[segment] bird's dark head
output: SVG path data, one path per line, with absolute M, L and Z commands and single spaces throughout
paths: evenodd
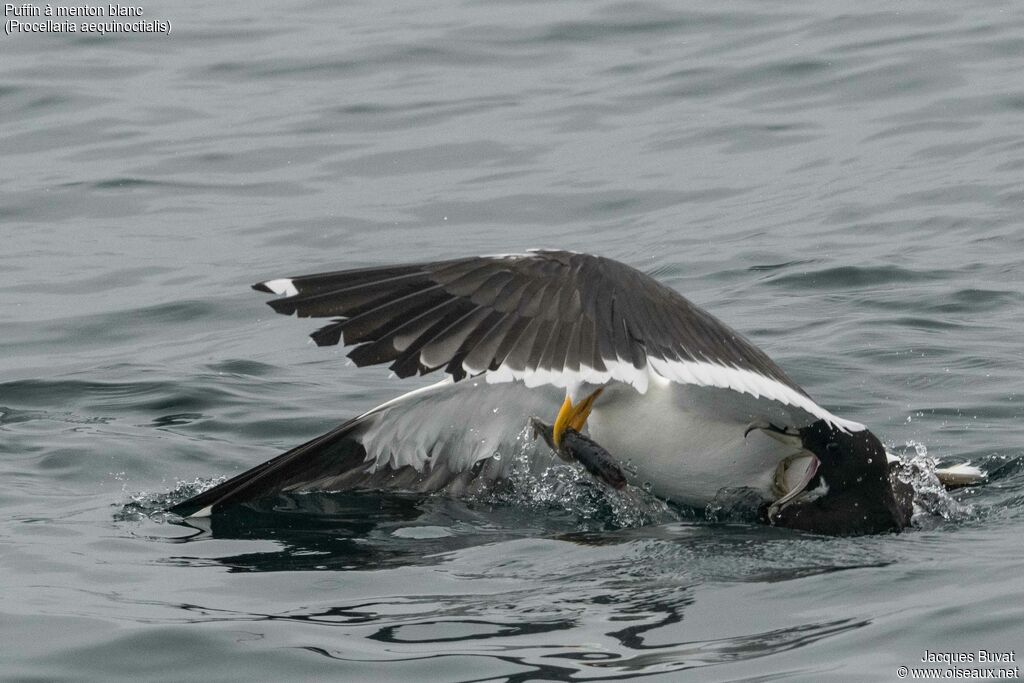
M 817 456 L 820 462 L 819 473 L 826 478 L 830 490 L 838 491 L 859 488 L 862 483 L 888 482 L 888 466 L 885 448 L 875 435 L 867 429 L 847 432 L 834 426 L 824 420 L 820 420 L 799 431 L 803 447 Z
M 771 521 L 775 525 L 840 535 L 851 535 L 902 530 L 909 522 L 910 505 L 905 496 L 897 497 L 893 490 L 885 448 L 874 434 L 867 429 L 846 432 L 822 419 L 799 431 L 803 448 L 817 456 L 819 466 L 815 479 L 807 488 L 823 492 L 816 500 L 803 502 L 798 498 L 777 512 Z

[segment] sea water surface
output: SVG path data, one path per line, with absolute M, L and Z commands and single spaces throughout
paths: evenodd
M 1017 3 L 583 2 L 343 3 L 152 3 L 143 16 L 171 22 L 171 34 L 25 34 L 0 36 L 0 678 L 7 680 L 695 680 L 892 680 L 930 653 L 1010 652 L 1024 658 L 1024 286 L 1024 14 Z M 830 411 L 869 425 L 891 449 L 922 466 L 970 461 L 990 472 L 989 484 L 944 495 L 922 477 L 916 526 L 903 534 L 835 539 L 743 523 L 717 510 L 678 512 L 647 499 L 625 504 L 563 468 L 501 500 L 368 494 L 296 496 L 288 509 L 225 513 L 204 530 L 175 524 L 161 509 L 428 380 L 398 381 L 381 368 L 355 369 L 337 348 L 317 349 L 304 338 L 316 323 L 275 316 L 248 286 L 257 280 L 335 269 L 531 248 L 564 248 L 612 256 L 652 274 L 749 336 Z

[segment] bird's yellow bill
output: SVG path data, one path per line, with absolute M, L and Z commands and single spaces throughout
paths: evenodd
M 582 430 L 591 412 L 594 402 L 603 391 L 602 386 L 580 402 L 574 404 L 569 396 L 566 397 L 557 416 L 553 426 L 552 437 L 556 446 L 560 446 L 562 437 L 566 429 L 570 428 L 578 432 Z

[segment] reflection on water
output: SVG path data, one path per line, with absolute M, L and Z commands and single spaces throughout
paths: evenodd
M 889 561 L 876 545 L 810 536 L 746 524 L 675 523 L 636 528 L 578 531 L 579 519 L 564 510 L 485 505 L 438 496 L 357 493 L 290 495 L 168 528 L 190 528 L 193 533 L 175 538 L 177 551 L 166 561 L 185 566 L 222 566 L 233 572 L 298 572 L 336 570 L 377 577 L 394 592 L 396 572 L 433 566 L 433 576 L 394 594 L 346 595 L 345 580 L 335 573 L 313 604 L 270 614 L 183 604 L 187 621 L 292 622 L 315 628 L 317 644 L 296 646 L 339 662 L 413 661 L 473 656 L 514 664 L 521 669 L 508 680 L 614 679 L 675 671 L 785 652 L 868 625 L 864 620 L 840 618 L 794 622 L 791 627 L 762 630 L 739 628 L 733 636 L 678 639 L 679 627 L 708 581 L 752 586 L 785 582 L 860 568 L 885 566 Z M 245 554 L 207 554 L 203 546 L 209 539 L 270 540 L 274 547 Z M 324 635 L 320 628 L 340 629 L 345 637 Z M 563 562 L 570 547 L 574 563 Z
M 175 562 L 200 565 L 214 562 L 235 571 L 355 570 L 369 568 L 432 563 L 436 553 L 458 547 L 459 540 L 465 545 L 477 544 L 485 533 L 459 535 L 442 539 L 417 538 L 413 543 L 399 534 L 409 524 L 429 525 L 431 519 L 444 514 L 427 510 L 441 501 L 421 501 L 415 496 L 364 494 L 316 494 L 284 495 L 257 504 L 237 506 L 209 518 L 191 519 L 180 524 L 222 539 L 256 539 L 277 541 L 280 549 L 276 551 L 211 558 L 174 557 Z M 450 529 L 462 529 L 465 525 L 448 515 L 446 521 Z

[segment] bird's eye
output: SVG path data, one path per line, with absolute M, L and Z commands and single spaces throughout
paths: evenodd
M 830 453 L 830 454 L 834 454 L 838 452 L 840 448 L 838 443 L 834 442 L 831 442 L 826 445 L 826 451 Z

